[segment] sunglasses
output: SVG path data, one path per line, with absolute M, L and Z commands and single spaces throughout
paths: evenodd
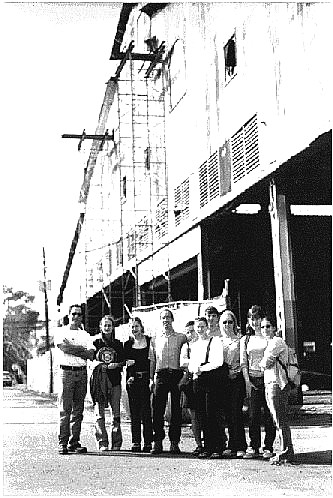
M 74 312 L 75 313 L 71 313 L 73 317 L 74 316 L 82 316 L 82 313 L 78 313 Z
M 231 320 L 227 321 L 224 321 L 221 323 L 226 324 L 231 324 L 235 323 Z

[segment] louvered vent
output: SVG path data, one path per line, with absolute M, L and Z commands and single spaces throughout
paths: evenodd
M 200 203 L 200 207 L 202 207 L 212 200 L 220 195 L 220 174 L 219 157 L 219 153 L 217 150 L 213 155 L 199 167 L 199 183 Z
M 167 234 L 168 222 L 167 204 L 167 200 L 163 199 L 157 206 L 156 211 L 156 221 L 155 232 L 158 239 L 160 239 Z
M 247 122 L 239 131 L 232 136 L 231 141 L 232 169 L 232 177 L 233 183 L 235 183 L 243 178 L 253 170 L 259 166 L 259 148 L 258 131 L 257 114 L 252 119 Z
M 147 217 L 145 216 L 139 223 L 137 227 L 138 236 L 137 237 L 137 251 L 141 251 L 145 250 L 148 246 L 150 242 L 151 237 L 150 236 L 150 228 Z
M 189 217 L 189 178 L 185 179 L 174 191 L 174 198 L 175 204 L 174 208 L 175 220 L 175 225 L 178 226 L 181 222 L 183 220 Z
M 136 231 L 132 230 L 127 234 L 127 248 L 128 260 L 129 260 L 135 257 L 135 236 L 135 232 Z

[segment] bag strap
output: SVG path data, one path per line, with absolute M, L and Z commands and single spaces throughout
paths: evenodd
M 210 349 L 211 343 L 213 338 L 212 336 L 209 340 L 209 342 L 207 346 L 206 356 L 205 359 L 205 363 L 209 362 L 208 361 Z
M 277 360 L 278 362 L 282 367 L 285 372 L 288 382 L 290 381 L 289 374 L 288 376 L 288 371 L 286 365 L 281 361 L 279 357 L 277 357 Z

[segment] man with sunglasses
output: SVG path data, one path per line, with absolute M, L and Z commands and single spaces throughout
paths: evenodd
M 69 452 L 74 453 L 87 453 L 87 448 L 80 445 L 80 439 L 81 425 L 83 417 L 84 403 L 87 391 L 87 359 L 93 360 L 94 354 L 93 338 L 86 332 L 82 326 L 82 310 L 80 305 L 76 304 L 70 306 L 69 311 L 69 324 L 58 329 L 55 335 L 55 344 L 58 349 L 58 353 L 60 382 L 58 398 L 60 415 L 59 432 L 58 438 L 59 446 L 58 452 L 63 455 Z

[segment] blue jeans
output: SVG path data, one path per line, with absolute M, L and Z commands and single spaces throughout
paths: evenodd
M 145 378 L 135 378 L 134 382 L 126 387 L 128 395 L 131 419 L 132 444 L 141 444 L 141 422 L 143 427 L 143 437 L 145 445 L 150 445 L 153 439 L 153 437 L 150 396 L 151 396 L 149 385 L 149 375 Z
M 60 445 L 65 446 L 68 444 L 74 446 L 78 444 L 80 440 L 81 424 L 83 419 L 84 403 L 87 391 L 87 370 L 75 371 L 60 369 L 61 382 L 62 388 L 58 398 L 58 403 L 60 414 L 60 419 L 58 440 Z
M 287 460 L 292 460 L 294 453 L 293 445 L 291 436 L 291 432 L 288 420 L 288 400 L 290 389 L 287 385 L 282 391 L 278 384 L 270 383 L 265 386 L 265 391 L 267 404 L 270 411 L 278 432 L 280 445 L 280 450 L 279 457 L 289 459 Z
M 120 448 L 122 444 L 122 435 L 120 425 L 120 409 L 121 389 L 121 385 L 112 386 L 110 397 L 106 403 L 96 403 L 94 408 L 95 416 L 95 435 L 99 448 L 103 446 L 108 447 L 109 445 L 109 440 L 105 420 L 105 409 L 110 405 L 112 410 L 113 420 L 111 435 L 112 447 L 116 447 Z
M 256 388 L 252 388 L 251 394 L 249 400 L 249 426 L 250 446 L 257 451 L 261 446 L 261 410 L 263 407 L 264 415 L 264 427 L 265 431 L 264 444 L 263 450 L 273 451 L 273 446 L 276 435 L 276 429 L 269 409 L 266 402 L 264 381 L 263 377 L 254 377 L 250 376 L 250 380 L 255 387 Z

